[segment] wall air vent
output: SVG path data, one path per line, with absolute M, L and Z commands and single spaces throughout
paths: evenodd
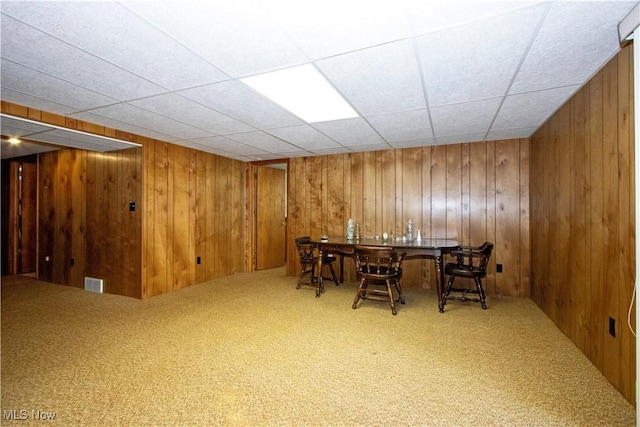
M 85 277 L 84 280 L 84 289 L 90 291 L 99 293 L 103 293 L 103 279 L 93 278 L 89 277 Z

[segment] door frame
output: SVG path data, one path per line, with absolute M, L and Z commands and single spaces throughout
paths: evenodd
M 257 212 L 256 197 L 257 175 L 258 166 L 264 166 L 276 164 L 285 164 L 286 168 L 285 181 L 286 179 L 285 200 L 285 212 L 288 212 L 288 206 L 289 172 L 289 158 L 271 160 L 255 161 L 248 164 L 246 180 L 246 196 L 247 240 L 246 244 L 247 264 L 248 271 L 255 271 L 257 260 L 256 256 L 257 248 L 257 238 L 256 231 L 257 223 L 256 218 Z M 287 262 L 288 246 L 287 238 L 288 234 L 287 224 L 285 224 L 285 266 Z M 285 221 L 287 219 L 285 213 Z

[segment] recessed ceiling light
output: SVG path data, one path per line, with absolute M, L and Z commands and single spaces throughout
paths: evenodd
M 312 64 L 304 65 L 241 79 L 245 83 L 308 123 L 336 120 L 359 117 L 359 115 Z

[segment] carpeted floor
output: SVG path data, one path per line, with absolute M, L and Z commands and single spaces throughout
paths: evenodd
M 44 283 L 21 277 L 5 277 L 2 282 L 1 393 L 2 425 L 160 426 L 259 425 L 342 426 L 349 425 L 538 426 L 635 426 L 635 409 L 608 382 L 587 359 L 528 298 L 489 298 L 486 312 L 471 302 L 449 301 L 445 313 L 438 313 L 435 293 L 427 290 L 406 289 L 406 305 L 400 306 L 396 317 L 383 302 L 366 301 L 356 310 L 351 309 L 356 284 L 347 282 L 339 287 L 327 282 L 327 292 L 317 299 L 312 288 L 295 289 L 296 278 L 285 276 L 284 269 L 239 274 L 143 301 Z

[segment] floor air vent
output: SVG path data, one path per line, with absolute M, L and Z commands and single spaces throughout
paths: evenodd
M 90 277 L 85 277 L 84 280 L 84 289 L 90 291 L 99 293 L 103 293 L 103 279 L 92 278 Z

